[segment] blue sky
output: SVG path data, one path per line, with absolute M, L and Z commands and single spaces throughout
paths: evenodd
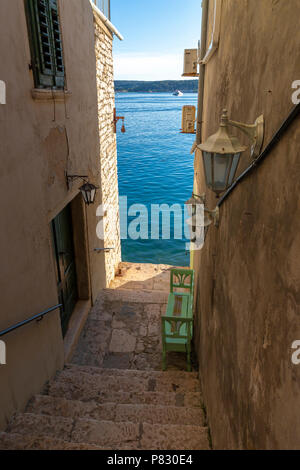
M 115 80 L 157 80 L 180 79 L 183 67 L 183 52 L 185 48 L 197 48 L 201 32 L 201 0 L 111 0 L 111 21 L 124 37 L 124 41 L 114 40 Z

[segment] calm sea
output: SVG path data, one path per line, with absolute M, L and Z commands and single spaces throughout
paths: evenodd
M 182 106 L 187 104 L 196 105 L 197 99 L 197 94 L 185 94 L 182 98 L 163 93 L 156 94 L 128 93 L 121 93 L 116 95 L 116 103 L 117 115 L 125 116 L 126 133 L 122 135 L 120 121 L 118 125 L 118 171 L 120 196 L 127 196 L 128 207 L 132 204 L 144 204 L 149 209 L 151 204 L 179 204 L 183 206 L 185 201 L 190 198 L 193 186 L 193 156 L 189 153 L 196 136 L 180 134 Z M 186 239 L 174 240 L 172 228 L 170 240 L 161 239 L 157 240 L 151 239 L 149 219 L 149 239 L 130 239 L 122 240 L 122 257 L 123 261 L 146 263 L 168 264 L 185 266 L 189 265 L 189 254 L 186 250 Z M 121 204 L 121 230 L 123 234 L 127 232 L 128 224 L 137 217 L 126 217 L 124 204 Z M 171 216 L 171 225 L 175 222 Z

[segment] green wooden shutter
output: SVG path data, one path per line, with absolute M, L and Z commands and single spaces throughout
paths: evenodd
M 54 59 L 55 75 L 55 87 L 64 87 L 64 67 L 63 54 L 61 34 L 59 16 L 58 11 L 57 0 L 50 0 L 49 4 L 50 10 L 51 28 L 53 44 Z
M 57 4 L 57 0 L 27 0 L 27 14 L 32 56 L 32 63 L 35 81 L 35 86 L 41 88 L 50 88 L 54 87 L 59 88 L 64 88 L 64 70 L 62 46 L 61 36 Z

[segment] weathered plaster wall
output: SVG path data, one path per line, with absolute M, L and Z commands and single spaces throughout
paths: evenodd
M 1 260 L 0 279 L 1 304 L 0 311 L 0 330 L 56 304 L 58 300 L 50 228 L 50 222 L 64 207 L 78 195 L 79 182 L 74 182 L 68 192 L 64 173 L 89 175 L 91 181 L 101 187 L 100 145 L 99 139 L 94 22 L 92 9 L 88 0 L 59 0 L 61 18 L 67 86 L 71 94 L 65 102 L 38 102 L 32 99 L 33 78 L 28 66 L 31 59 L 23 0 L 0 0 L 0 58 L 0 77 L 7 85 L 7 105 L 0 105 L 0 185 L 1 191 L 0 206 L 1 212 L 0 251 Z M 7 366 L 0 366 L 0 429 L 4 427 L 9 416 L 17 409 L 22 409 L 32 394 L 39 392 L 44 383 L 63 365 L 63 343 L 58 312 L 54 312 L 38 324 L 34 323 L 5 337 L 7 348 Z M 101 288 L 106 286 L 106 272 L 103 254 L 98 255 L 93 249 L 102 245 L 96 235 L 96 226 L 99 220 L 95 213 L 97 207 L 102 201 L 102 192 L 98 191 L 96 205 L 86 208 L 85 230 L 88 243 L 76 253 L 76 263 L 80 263 L 80 255 L 84 260 L 82 273 L 89 271 L 90 286 L 85 285 L 80 287 L 83 297 L 91 296 L 95 300 Z M 80 228 L 81 224 L 78 218 L 76 226 Z
M 214 448 L 272 449 L 300 448 L 300 366 L 291 364 L 292 342 L 300 338 L 300 208 L 299 204 L 300 180 L 299 152 L 300 142 L 299 117 L 278 145 L 257 170 L 241 183 L 220 208 L 220 228 L 209 228 L 204 248 L 195 255 L 196 283 L 196 328 L 195 339 L 198 353 L 204 393 Z M 298 0 L 238 0 L 223 0 L 220 44 L 217 52 L 206 67 L 203 131 L 203 140 L 217 130 L 222 109 L 226 106 L 232 120 L 252 123 L 259 114 L 264 113 L 266 124 L 265 145 L 270 140 L 293 106 L 291 99 L 293 81 L 300 78 L 300 32 L 299 28 L 300 4 Z M 195 193 L 207 192 L 209 209 L 215 207 L 217 200 L 204 184 L 201 155 L 197 153 L 195 159 Z M 243 155 L 238 173 L 248 166 L 250 159 L 249 152 Z M 246 139 L 239 133 L 242 142 L 247 143 Z
M 114 133 L 113 118 L 113 113 L 115 105 L 114 79 L 113 72 L 113 58 L 112 53 L 113 39 L 112 35 L 98 18 L 95 18 L 95 41 L 98 95 L 98 107 L 100 147 L 101 181 L 102 202 L 108 213 L 103 217 L 104 239 L 104 246 L 113 249 L 105 253 L 105 265 L 106 269 L 107 285 L 114 279 L 115 271 L 121 260 L 120 232 L 119 209 L 118 186 L 116 137 Z

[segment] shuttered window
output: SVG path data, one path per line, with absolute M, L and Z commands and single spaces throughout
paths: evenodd
M 34 74 L 35 88 L 54 88 L 59 89 L 64 88 L 64 68 L 62 42 L 57 0 L 26 0 L 26 9 L 32 57 L 32 69 Z

